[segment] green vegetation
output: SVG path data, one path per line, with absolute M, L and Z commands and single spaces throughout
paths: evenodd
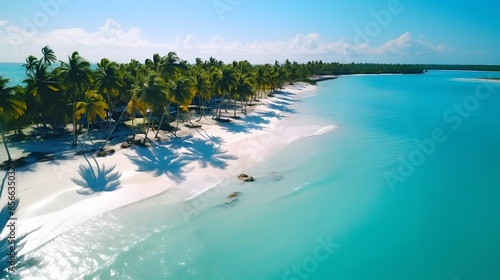
M 8 157 L 8 162 L 12 161 L 10 153 L 8 149 L 7 142 L 5 136 L 5 132 L 3 128 L 3 122 L 11 122 L 24 114 L 24 112 L 26 109 L 26 104 L 19 96 L 15 94 L 15 89 L 11 87 L 7 87 L 8 80 L 0 77 L 0 132 L 5 149 Z
M 315 83 L 312 77 L 320 75 L 375 74 L 397 73 L 422 73 L 427 69 L 451 69 L 456 66 L 417 65 L 401 64 L 356 64 L 324 63 L 320 61 L 301 63 L 286 61 L 281 63 L 254 65 L 247 61 L 237 61 L 227 64 L 212 57 L 205 61 L 197 57 L 195 64 L 190 64 L 179 58 L 173 51 L 164 56 L 155 54 L 143 63 L 133 59 L 128 63 L 117 63 L 104 58 L 94 67 L 75 51 L 64 61 L 59 61 L 51 48 L 43 47 L 40 59 L 32 55 L 28 56 L 24 65 L 26 76 L 23 86 L 7 87 L 8 80 L 0 77 L 0 130 L 9 161 L 12 159 L 7 147 L 4 130 L 14 130 L 15 137 L 23 137 L 22 127 L 35 125 L 47 135 L 43 137 L 55 137 L 59 134 L 72 133 L 72 145 L 77 146 L 77 135 L 85 128 L 86 137 L 82 144 L 82 152 L 89 134 L 96 122 L 106 123 L 108 136 L 101 149 L 102 151 L 117 127 L 130 118 L 133 140 L 138 132 L 147 134 L 151 130 L 156 130 L 156 138 L 161 130 L 169 130 L 175 135 L 182 117 L 181 112 L 188 112 L 188 108 L 196 108 L 199 113 L 198 121 L 206 117 L 206 109 L 214 108 L 212 119 L 222 120 L 222 111 L 233 108 L 232 117 L 237 118 L 237 103 L 239 102 L 242 114 L 246 114 L 246 108 L 259 98 L 263 98 L 287 84 L 301 81 Z M 480 68 L 472 66 L 466 69 L 500 70 L 493 66 Z M 137 116 L 142 117 L 143 121 L 140 127 L 133 123 Z M 175 127 L 169 124 L 177 119 Z M 175 112 L 175 116 L 171 116 L 169 112 Z M 146 136 L 142 144 L 149 140 Z
M 348 64 L 334 63 L 324 63 L 321 61 L 315 61 L 306 63 L 304 66 L 308 72 L 314 75 L 338 75 L 361 74 L 419 74 L 429 70 L 455 70 L 478 71 L 500 71 L 500 65 L 450 65 L 428 64 L 385 64 L 363 63 L 352 63 Z
M 348 64 L 334 63 L 324 63 L 321 61 L 317 61 L 313 62 L 309 62 L 305 65 L 306 71 L 314 75 L 339 75 L 362 74 L 422 74 L 426 68 L 424 65 L 406 64 L 386 64 L 364 63 L 352 63 Z
M 443 65 L 431 64 L 429 65 L 423 65 L 424 68 L 428 70 L 457 70 L 476 71 L 500 71 L 500 65 Z

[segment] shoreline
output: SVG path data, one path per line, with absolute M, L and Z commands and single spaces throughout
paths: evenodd
M 479 80 L 487 81 L 492 82 L 500 82 L 500 78 L 476 78 Z
M 336 79 L 340 76 L 334 75 L 317 75 L 310 78 L 310 80 L 314 82 L 318 82 L 323 81 Z
M 185 128 L 183 124 L 177 139 L 157 141 L 149 148 L 133 146 L 122 150 L 119 143 L 113 142 L 108 146 L 116 151 L 113 155 L 93 159 L 89 158 L 90 164 L 103 170 L 115 166 L 111 174 L 119 172 L 119 188 L 113 191 L 88 194 L 81 194 L 82 188 L 77 185 L 74 180 L 79 178 L 78 169 L 87 164 L 83 156 L 75 156 L 43 162 L 37 162 L 25 167 L 19 168 L 18 195 L 20 202 L 16 215 L 19 221 L 19 236 L 27 234 L 26 243 L 18 255 L 23 255 L 70 229 L 104 213 L 171 191 L 175 197 L 171 198 L 172 202 L 183 202 L 202 194 L 217 185 L 221 180 L 238 175 L 289 144 L 302 138 L 329 132 L 335 126 L 307 125 L 294 126 L 288 125 L 295 117 L 301 118 L 292 108 L 296 100 L 318 92 L 318 87 L 302 83 L 287 86 L 287 87 L 267 98 L 260 101 L 247 115 L 226 124 L 217 123 L 211 119 L 198 122 L 203 126 L 198 130 Z M 62 140 L 56 139 L 39 145 L 55 144 Z M 39 174 L 53 174 L 47 177 Z M 6 234 L 2 230 L 2 238 Z M 74 149 L 68 152 L 74 154 Z

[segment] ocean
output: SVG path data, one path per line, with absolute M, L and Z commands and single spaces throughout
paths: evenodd
M 232 176 L 205 193 L 186 202 L 172 203 L 169 192 L 120 208 L 88 221 L 48 242 L 26 256 L 29 261 L 17 268 L 22 278 L 78 279 L 399 279 L 461 280 L 466 279 L 500 279 L 500 171 L 500 84 L 475 78 L 490 77 L 496 73 L 464 71 L 430 71 L 421 75 L 353 75 L 319 83 L 320 89 L 314 94 L 295 103 L 293 113 L 296 122 L 338 126 L 333 131 L 298 140 L 264 159 L 247 171 L 257 179 L 251 183 L 241 183 Z M 237 201 L 228 204 L 225 195 L 236 190 L 241 192 Z
M 22 67 L 23 63 L 0 63 L 0 76 L 5 79 L 5 78 L 9 79 L 9 83 L 8 84 L 9 86 L 22 85 L 23 80 L 26 79 L 25 69 L 26 68 Z

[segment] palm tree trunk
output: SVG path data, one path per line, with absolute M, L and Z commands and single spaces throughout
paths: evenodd
M 158 127 L 158 128 L 155 134 L 155 138 L 158 138 L 158 136 L 163 120 L 166 113 L 166 109 L 164 109 L 161 117 L 160 120 Z
M 237 118 L 236 113 L 237 101 L 238 100 L 234 99 L 234 118 Z
M 84 140 L 82 144 L 82 150 L 84 154 L 85 152 L 85 145 L 89 135 L 90 127 L 90 123 L 87 118 L 87 129 Z
M 72 114 L 73 122 L 73 141 L 72 145 L 75 146 L 77 145 L 76 128 L 76 120 L 75 116 L 76 110 L 76 92 L 73 92 L 73 105 L 72 103 L 73 111 L 73 116 Z
M 198 99 L 199 113 L 201 116 L 202 112 L 202 99 L 200 94 L 198 94 Z
M 8 162 L 11 162 L 12 160 L 10 153 L 8 149 L 7 142 L 5 137 L 5 133 L 3 127 L 1 119 L 0 122 L 0 131 L 2 138 L 3 143 L 8 157 Z
M 212 119 L 216 119 L 218 110 L 220 105 L 219 103 L 218 106 L 217 105 L 213 116 L 212 115 Z
M 228 108 L 231 101 L 229 100 L 230 101 L 226 102 L 225 107 L 225 112 L 228 113 Z
M 122 112 L 118 120 L 115 124 L 105 141 L 102 146 L 99 150 L 105 149 L 104 148 L 111 137 L 114 131 L 121 120 L 124 114 L 127 111 L 128 105 Z M 132 122 L 133 124 L 133 121 Z
M 108 104 L 109 108 L 108 114 L 105 116 L 107 117 L 108 129 L 109 131 L 111 128 L 111 117 L 114 111 L 114 107 L 112 103 L 111 105 L 111 101 L 109 95 L 110 94 L 106 94 Z
M 180 115 L 179 110 L 180 112 L 180 107 L 178 103 L 177 104 L 177 120 L 176 129 L 174 133 L 174 136 L 178 136 L 176 135 L 179 125 L 179 121 Z
M 148 124 L 147 128 L 145 132 L 145 136 L 144 139 L 143 144 L 145 144 L 147 139 L 148 139 L 148 135 L 150 127 L 152 120 L 152 111 L 150 111 L 149 117 Z
M 195 122 L 199 122 L 204 116 L 204 109 L 203 98 L 202 100 L 200 96 L 200 102 L 199 104 L 200 108 L 199 106 L 200 111 L 199 109 L 200 116 L 198 120 Z
M 218 106 L 217 107 L 217 108 L 213 117 L 213 119 L 221 118 L 222 105 L 223 105 L 225 95 L 222 95 L 221 98 L 221 100 Z
M 135 140 L 136 132 L 135 134 L 135 129 L 134 125 L 135 115 L 131 118 L 131 125 L 133 136 L 132 140 Z
M 163 112 L 162 116 L 161 116 L 157 131 L 155 135 L 156 138 L 158 138 L 158 135 L 164 119 L 164 117 L 167 112 L 168 109 L 169 111 L 170 103 L 172 102 L 169 102 L 166 107 L 166 108 Z
M 55 117 L 54 122 L 52 126 L 52 136 L 55 137 L 56 132 L 56 128 L 57 118 L 56 119 Z

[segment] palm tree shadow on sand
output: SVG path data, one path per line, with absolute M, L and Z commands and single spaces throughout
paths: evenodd
M 103 165 L 101 167 L 95 158 L 91 156 L 95 163 L 95 167 L 93 167 L 91 163 L 85 155 L 84 156 L 89 166 L 82 165 L 79 166 L 79 170 L 78 172 L 81 178 L 72 178 L 71 180 L 76 184 L 84 188 L 83 189 L 76 191 L 80 194 L 87 195 L 97 192 L 106 192 L 113 191 L 119 188 L 120 184 L 119 178 L 123 175 L 119 172 L 113 172 L 116 166 L 111 167 L 107 168 Z
M 187 151 L 179 153 L 179 156 L 182 161 L 188 163 L 188 162 L 197 161 L 200 165 L 200 167 L 205 168 L 210 165 L 216 168 L 224 169 L 228 166 L 226 161 L 239 159 L 237 157 L 229 154 L 220 147 L 223 142 L 220 137 L 214 137 L 207 134 L 202 136 L 206 139 L 195 138 L 191 135 L 172 138 L 170 142 L 170 148 L 176 151 L 183 148 Z
M 270 109 L 275 110 L 286 113 L 296 113 L 297 111 L 295 109 L 291 108 L 288 106 L 281 104 L 270 104 L 269 107 Z
M 177 183 L 183 182 L 186 178 L 183 173 L 185 172 L 184 168 L 187 163 L 179 153 L 163 146 L 153 146 L 149 148 L 140 147 L 136 149 L 138 155 L 126 155 L 138 168 L 137 172 L 152 172 L 155 177 L 165 175 Z
M 34 230 L 25 234 L 9 239 L 9 235 L 0 240 L 0 279 L 7 279 L 8 276 L 14 279 L 18 270 L 37 266 L 40 262 L 40 260 L 33 258 L 29 258 L 24 255 L 19 256 L 19 251 L 23 248 L 27 241 L 26 237 L 38 229 L 34 229 Z M 16 210 L 20 200 L 16 199 L 14 202 L 14 210 L 9 209 L 9 205 L 5 205 L 0 212 L 0 228 L 10 231 L 9 224 L 10 212 Z M 9 271 L 9 267 L 13 268 L 16 272 Z M 15 257 L 11 257 L 13 252 L 17 255 Z M 15 245 L 14 251 L 10 249 Z M 15 244 L 11 242 L 15 240 Z
M 210 166 L 221 169 L 225 169 L 228 165 L 227 160 L 235 160 L 239 158 L 233 155 L 227 154 L 227 151 L 222 150 L 220 145 L 216 146 L 214 143 L 205 141 L 201 139 L 192 139 L 191 144 L 187 149 L 186 160 L 193 161 L 197 161 L 203 169 L 210 165 Z
M 284 115 L 276 113 L 275 111 L 268 111 L 264 112 L 259 112 L 258 114 L 261 116 L 265 118 L 275 118 L 279 120 L 284 119 L 285 117 Z
M 257 115 L 253 116 L 248 116 L 241 122 L 234 123 L 232 122 L 221 125 L 221 129 L 233 134 L 240 133 L 249 134 L 253 131 L 258 131 L 266 129 L 266 125 L 271 122 L 267 119 Z

